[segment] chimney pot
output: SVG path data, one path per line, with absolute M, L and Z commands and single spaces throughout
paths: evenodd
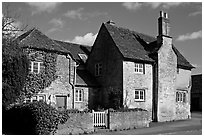
M 160 17 L 164 17 L 164 12 L 162 11 L 160 11 Z
M 115 25 L 115 22 L 112 20 L 108 20 L 110 21 L 105 22 L 111 25 Z

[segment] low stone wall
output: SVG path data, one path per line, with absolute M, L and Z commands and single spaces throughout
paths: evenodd
M 64 135 L 81 134 L 85 134 L 94 132 L 93 119 L 93 114 L 90 112 L 75 112 L 73 113 L 69 113 L 68 116 L 69 114 L 69 119 L 64 123 L 66 124 L 60 124 L 58 125 L 58 129 L 56 134 L 59 135 Z
M 120 130 L 131 129 L 138 128 L 149 127 L 150 119 L 149 120 L 149 115 L 150 115 L 148 111 L 141 111 L 133 110 L 129 110 L 127 111 L 120 111 L 122 112 L 114 111 L 109 111 L 110 120 L 109 123 L 110 123 L 109 128 L 111 130 Z

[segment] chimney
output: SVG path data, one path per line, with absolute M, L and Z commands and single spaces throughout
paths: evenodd
M 164 36 L 162 35 L 166 36 L 169 36 L 170 28 L 169 20 L 168 15 L 168 14 L 162 11 L 160 11 L 160 17 L 158 19 L 158 35 L 160 36 Z
M 107 23 L 111 25 L 115 25 L 115 22 L 111 20 L 110 20 L 105 23 Z

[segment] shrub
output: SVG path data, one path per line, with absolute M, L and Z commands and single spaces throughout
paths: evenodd
M 6 134 L 15 134 L 20 135 L 18 134 L 31 135 L 43 135 L 53 134 L 56 132 L 60 118 L 61 117 L 59 113 L 56 109 L 42 101 L 38 102 L 30 103 L 26 103 L 14 106 L 5 113 L 6 114 L 6 118 L 3 122 L 3 133 Z

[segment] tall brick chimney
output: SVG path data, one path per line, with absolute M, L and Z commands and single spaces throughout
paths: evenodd
M 158 32 L 159 34 L 157 35 L 162 35 L 169 36 L 170 28 L 169 20 L 168 15 L 168 14 L 162 11 L 160 11 L 160 17 L 158 19 Z

